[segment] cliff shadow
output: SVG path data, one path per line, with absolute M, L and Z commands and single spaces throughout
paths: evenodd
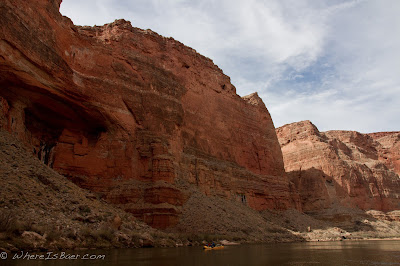
M 334 227 L 338 227 L 349 232 L 362 231 L 374 231 L 374 227 L 364 220 L 375 222 L 377 219 L 366 213 L 366 211 L 359 207 L 355 201 L 350 197 L 348 192 L 331 176 L 319 169 L 313 167 L 309 169 L 287 172 L 288 177 L 295 187 L 299 194 L 303 213 L 294 210 L 283 212 L 282 217 L 286 225 L 290 229 L 302 232 L 315 229 L 326 229 Z
M 263 213 L 252 209 L 246 205 L 239 201 L 226 199 L 216 196 L 208 196 L 199 191 L 194 187 L 190 187 L 192 192 L 191 196 L 183 207 L 183 210 L 178 224 L 174 227 L 167 229 L 168 232 L 178 233 L 183 237 L 187 237 L 190 242 L 196 241 L 211 240 L 217 241 L 223 239 L 236 242 L 282 242 L 305 241 L 302 237 L 293 233 L 280 225 L 279 223 L 275 223 L 264 218 Z

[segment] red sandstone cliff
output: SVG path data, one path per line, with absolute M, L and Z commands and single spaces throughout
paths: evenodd
M 16 0 L 2 0 L 0 4 L 0 126 L 17 135 L 43 162 L 81 186 L 97 193 L 108 201 L 121 207 L 155 227 L 163 228 L 177 224 L 183 206 L 192 195 L 184 189 L 187 184 L 195 185 L 207 195 L 213 195 L 242 202 L 256 210 L 283 209 L 299 205 L 290 193 L 291 187 L 284 171 L 281 151 L 270 115 L 257 94 L 241 98 L 237 94 L 229 79 L 213 62 L 173 39 L 163 37 L 151 31 L 132 27 L 129 21 L 119 20 L 100 27 L 78 27 L 58 12 L 61 1 L 39 0 L 28 1 Z
M 382 134 L 378 133 L 370 134 L 363 134 L 353 131 L 336 131 L 320 132 L 309 120 L 286 125 L 277 129 L 278 138 L 281 145 L 286 170 L 295 184 L 300 194 L 304 211 L 316 211 L 330 208 L 334 206 L 357 207 L 364 210 L 372 209 L 386 211 L 398 209 L 400 205 L 400 179 L 398 173 L 399 137 L 399 133 Z
M 377 133 L 373 133 L 367 134 L 370 136 L 381 145 L 377 145 L 378 156 L 379 160 L 383 161 L 388 168 L 391 169 L 399 175 L 400 175 L 400 132 L 381 132 Z

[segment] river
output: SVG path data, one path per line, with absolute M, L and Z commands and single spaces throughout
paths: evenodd
M 252 265 L 400 265 L 400 240 L 372 240 L 370 241 L 313 242 L 250 245 L 228 246 L 222 250 L 205 251 L 198 247 L 162 248 L 153 248 L 110 250 L 67 251 L 62 257 L 61 251 L 52 253 L 53 258 L 56 254 L 58 259 L 48 260 L 37 258 L 29 260 L 25 259 L 12 259 L 13 253 L 6 260 L 0 261 L 0 265 L 37 265 L 144 265 L 148 266 L 197 265 L 205 266 L 212 265 L 241 265 L 245 266 Z M 78 256 L 73 260 L 71 256 Z M 28 255 L 37 255 L 35 252 Z M 44 253 L 45 257 L 50 255 Z

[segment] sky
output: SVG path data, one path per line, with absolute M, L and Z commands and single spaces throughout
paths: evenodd
M 133 26 L 144 29 L 150 29 L 166 37 L 172 37 L 211 59 L 229 76 L 239 95 L 243 96 L 257 91 L 269 110 L 276 127 L 303 120 L 311 120 L 321 131 L 332 130 L 353 130 L 365 133 L 383 131 L 400 131 L 400 0 L 196 0 L 63 0 L 60 11 L 78 25 L 102 25 L 121 18 L 131 21 Z

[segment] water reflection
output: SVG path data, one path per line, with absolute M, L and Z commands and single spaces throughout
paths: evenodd
M 304 248 L 309 249 L 327 249 L 331 250 L 338 249 L 342 250 L 343 249 L 355 249 L 359 248 L 365 250 L 372 249 L 376 250 L 378 249 L 382 251 L 400 251 L 400 247 L 399 245 L 400 241 L 396 240 L 370 240 L 366 241 L 350 241 L 328 242 L 311 242 L 301 243 L 301 245 L 296 245 L 297 243 L 292 244 L 293 248 L 304 249 Z
M 16 261 L 6 260 L 5 265 L 90 265 L 147 265 L 151 266 L 186 265 L 284 265 L 400 265 L 400 241 L 344 241 L 340 242 L 318 242 L 296 243 L 253 245 L 230 246 L 222 250 L 208 251 L 204 251 L 199 247 L 165 248 L 141 249 L 132 249 L 101 251 L 102 250 L 80 252 L 82 253 L 100 254 L 106 254 L 106 260 L 90 261 L 84 261 L 80 260 L 70 261 L 61 260 L 53 261 L 24 261 L 20 260 Z

